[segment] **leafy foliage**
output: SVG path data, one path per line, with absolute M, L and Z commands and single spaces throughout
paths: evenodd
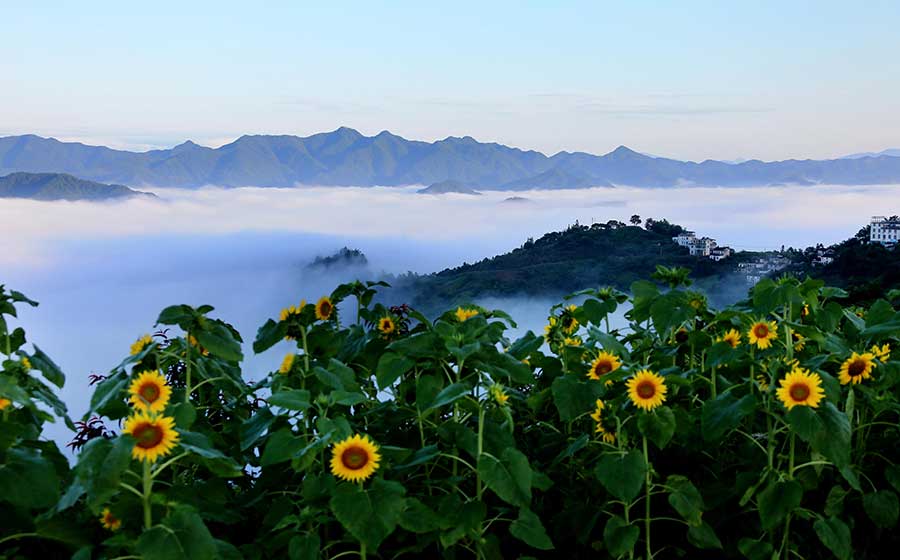
M 4 355 L 0 379 L 0 552 L 4 557 L 304 559 L 345 557 L 420 558 L 609 557 L 879 558 L 898 545 L 900 462 L 898 435 L 900 364 L 895 358 L 900 312 L 885 298 L 851 312 L 839 302 L 845 293 L 813 280 L 762 280 L 744 302 L 718 312 L 688 287 L 689 279 L 678 267 L 662 267 L 651 281 L 635 280 L 628 295 L 613 288 L 584 290 L 551 309 L 543 337 L 530 332 L 514 340 L 507 336 L 514 320 L 501 311 L 472 306 L 448 311 L 431 320 L 405 305 L 388 309 L 374 300 L 380 284 L 356 282 L 340 286 L 318 303 L 289 308 L 260 327 L 252 347 L 262 353 L 286 338 L 293 347 L 279 369 L 250 385 L 240 367 L 248 343 L 209 306 L 174 305 L 160 312 L 158 323 L 171 329 L 139 341 L 125 359 L 96 383 L 89 413 L 78 423 L 73 466 L 42 434 L 45 421 L 62 421 L 74 428 L 55 392 L 67 379 L 48 355 L 27 341 L 23 330 L 9 328 L 19 305 L 38 305 L 21 293 L 0 288 L 0 348 Z M 118 428 L 118 422 L 132 415 L 132 380 L 148 369 L 161 371 L 172 394 L 162 413 L 176 424 L 178 446 L 155 462 L 135 460 L 135 449 L 148 441 Z M 819 406 L 784 405 L 800 389 L 778 392 L 787 373 L 800 368 L 821 385 L 824 396 Z M 349 482 L 359 456 L 331 455 L 359 433 L 377 446 L 377 462 L 364 450 L 369 472 Z M 872 377 L 841 386 L 838 372 L 853 352 L 872 355 Z M 666 389 L 664 401 L 638 408 L 648 389 L 627 381 L 649 369 Z M 768 348 L 747 343 L 750 326 L 764 320 L 778 329 Z M 608 317 L 623 306 L 628 325 L 612 329 Z M 604 369 L 594 369 L 600 351 L 616 356 Z M 722 336 L 733 329 L 741 335 L 733 345 Z

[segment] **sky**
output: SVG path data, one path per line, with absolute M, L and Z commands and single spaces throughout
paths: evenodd
M 825 158 L 900 146 L 900 1 L 699 2 L 521 2 L 277 2 L 181 2 L 39 1 L 3 3 L 0 24 L 0 135 L 31 133 L 133 150 L 174 146 L 188 139 L 216 147 L 245 134 L 309 134 L 349 126 L 371 135 L 386 129 L 410 139 L 432 140 L 464 135 L 552 154 L 561 150 L 605 153 L 622 144 L 649 154 L 694 160 Z

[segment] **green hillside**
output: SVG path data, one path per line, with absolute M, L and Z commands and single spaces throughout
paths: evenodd
M 670 239 L 683 229 L 663 220 L 652 224 L 650 230 L 613 221 L 604 224 L 574 225 L 563 231 L 549 233 L 536 240 L 530 239 L 511 252 L 418 278 L 415 282 L 415 305 L 429 309 L 445 304 L 469 301 L 485 296 L 528 295 L 559 295 L 587 288 L 607 285 L 626 290 L 633 281 L 652 275 L 657 265 L 686 267 L 692 270 L 692 277 L 699 280 L 712 279 L 733 270 L 733 263 L 726 260 L 718 263 L 705 258 L 689 256 L 688 251 Z
M 134 190 L 122 185 L 112 185 L 83 180 L 68 174 L 52 173 L 29 173 L 19 172 L 0 177 L 0 198 L 23 198 L 46 201 L 63 200 L 88 200 L 93 201 L 128 198 L 135 196 L 155 197 L 155 195 Z

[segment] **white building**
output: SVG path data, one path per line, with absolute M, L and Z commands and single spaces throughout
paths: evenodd
M 870 242 L 885 245 L 893 245 L 900 241 L 900 220 L 895 216 L 889 218 L 882 216 L 875 216 L 871 218 L 870 227 Z
M 683 247 L 688 248 L 691 256 L 702 256 L 709 257 L 712 250 L 718 245 L 714 239 L 707 237 L 697 238 L 693 232 L 686 231 L 679 235 L 672 238 L 674 242 Z
M 710 260 L 719 261 L 732 255 L 734 251 L 729 247 L 721 246 L 717 246 L 712 248 L 709 255 Z

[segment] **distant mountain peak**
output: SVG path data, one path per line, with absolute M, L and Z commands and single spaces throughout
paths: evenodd
M 109 183 L 193 188 L 205 185 L 290 187 L 298 185 L 347 186 L 393 186 L 426 185 L 446 180 L 458 181 L 468 188 L 506 190 L 581 188 L 605 186 L 672 187 L 682 185 L 713 186 L 747 186 L 805 184 L 900 184 L 900 157 L 889 157 L 890 151 L 875 157 L 855 159 L 763 162 L 753 161 L 731 166 L 717 161 L 690 162 L 644 155 L 623 145 L 602 156 L 583 152 L 560 152 L 553 156 L 494 143 L 480 142 L 470 136 L 450 137 L 434 142 L 407 140 L 384 130 L 372 138 L 344 125 L 334 130 L 304 137 L 289 135 L 245 135 L 217 149 L 199 146 L 190 140 L 172 149 L 132 152 L 37 137 L 32 135 L 0 138 L 0 175 L 17 171 L 70 173 L 85 179 Z

